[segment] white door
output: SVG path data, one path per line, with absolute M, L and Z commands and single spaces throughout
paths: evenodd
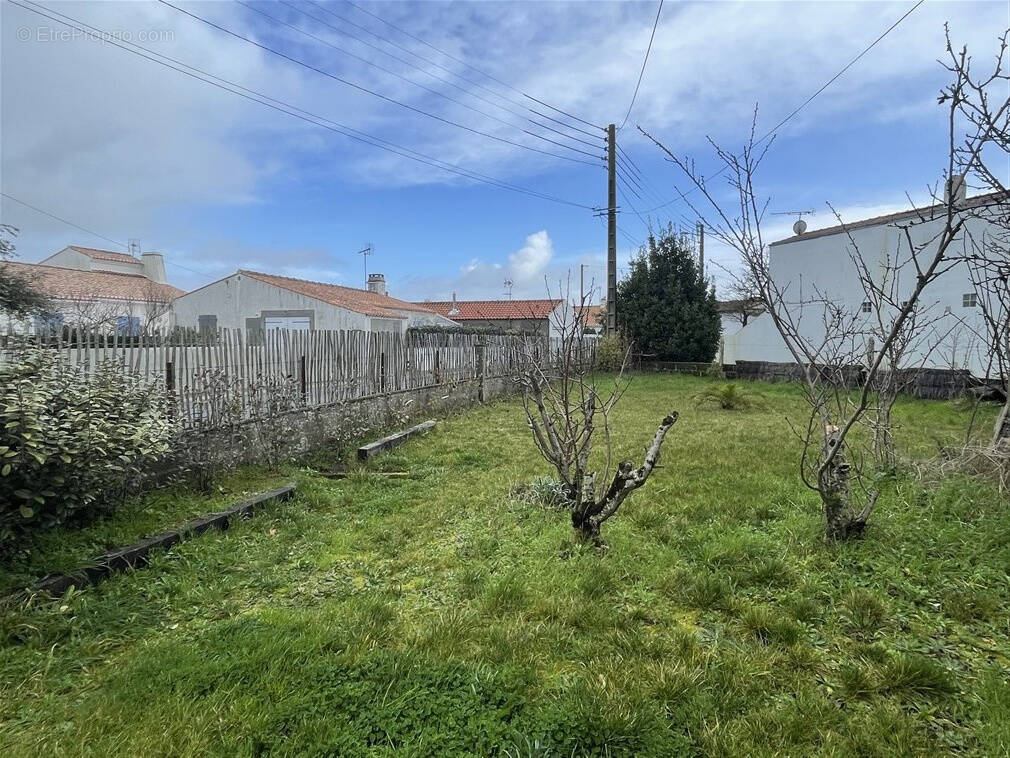
M 296 331 L 310 331 L 310 318 L 307 316 L 294 316 L 290 317 L 268 316 L 264 318 L 266 330 L 281 329 Z

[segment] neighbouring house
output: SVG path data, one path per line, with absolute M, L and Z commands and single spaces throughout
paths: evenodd
M 606 304 L 602 303 L 598 305 L 589 305 L 577 308 L 578 315 L 583 326 L 586 331 L 600 336 L 605 331 L 606 315 Z
M 562 299 L 506 300 L 456 300 L 455 294 L 452 301 L 426 301 L 417 304 L 433 311 L 461 326 L 480 329 L 497 330 L 504 332 L 530 334 L 553 337 L 558 335 L 560 326 L 565 323 L 571 310 Z
M 33 317 L 27 324 L 8 317 L 6 327 L 11 328 L 25 328 L 34 333 L 58 331 L 64 327 L 98 328 L 129 335 L 138 334 L 144 329 L 170 327 L 172 300 L 184 291 L 166 283 L 163 256 L 159 253 L 144 253 L 138 258 L 133 255 L 76 246 L 70 246 L 36 264 L 13 262 L 5 264 L 12 272 L 32 279 L 36 287 L 51 297 L 53 313 Z
M 882 271 L 889 261 L 909 258 L 909 237 L 915 246 L 927 245 L 922 255 L 930 256 L 929 248 L 944 225 L 944 203 L 800 233 L 769 244 L 770 276 L 785 294 L 786 304 L 804 336 L 818 345 L 824 338 L 823 304 L 825 300 L 850 312 L 854 319 L 870 319 L 873 310 L 865 295 L 849 252 L 854 242 L 871 271 Z M 987 375 L 991 352 L 971 275 L 964 262 L 956 262 L 923 294 L 922 305 L 934 321 L 931 350 L 913 353 L 905 365 L 935 369 L 965 369 L 980 377 Z M 746 326 L 724 336 L 723 362 L 730 364 L 740 360 L 788 363 L 795 362 L 766 313 L 749 318 Z M 975 215 L 977 210 L 1008 202 L 1001 192 L 966 198 L 963 182 L 954 181 L 955 207 L 966 216 L 962 237 L 980 240 L 993 231 L 990 222 Z M 899 275 L 899 289 L 910 292 L 914 286 L 914 271 L 911 266 Z M 960 241 L 948 254 L 953 258 L 964 250 Z
M 455 323 L 423 305 L 399 300 L 387 295 L 385 279 L 382 274 L 369 274 L 367 290 L 247 270 L 241 271 L 180 296 L 172 303 L 176 326 L 212 332 L 220 328 L 244 329 L 250 336 L 274 329 L 303 330 L 352 330 L 403 333 L 411 327 L 430 326 L 454 327 Z

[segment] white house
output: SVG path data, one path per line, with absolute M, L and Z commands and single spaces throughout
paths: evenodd
M 860 318 L 869 319 L 872 312 L 849 252 L 854 242 L 869 269 L 878 275 L 890 261 L 909 259 L 909 245 L 904 228 L 911 222 L 917 222 L 908 228 L 913 243 L 927 258 L 944 223 L 944 204 L 920 208 L 803 233 L 769 244 L 770 274 L 783 293 L 787 308 L 798 317 L 801 333 L 816 345 L 825 337 L 824 304 L 808 304 L 812 296 L 822 298 Z M 931 319 L 936 318 L 934 348 L 910 358 L 908 364 L 943 369 L 967 369 L 977 376 L 985 376 L 990 352 L 969 271 L 965 263 L 957 263 L 927 287 L 919 303 Z M 724 336 L 724 362 L 732 364 L 739 360 L 781 362 L 794 362 L 767 313 L 749 319 L 747 326 Z M 989 222 L 968 213 L 961 238 L 948 251 L 952 259 L 963 251 L 968 237 L 979 240 L 990 231 Z M 1000 192 L 965 199 L 961 182 L 958 207 L 962 213 L 1001 201 Z M 898 293 L 911 292 L 915 284 L 915 270 L 910 264 L 899 271 L 897 283 Z M 936 218 L 919 224 L 918 218 L 932 218 Z
M 83 271 L 101 271 L 141 276 L 161 285 L 167 283 L 163 255 L 157 252 L 143 252 L 138 258 L 131 254 L 110 251 L 79 246 L 70 246 L 42 260 L 39 264 Z
M 404 332 L 411 327 L 430 326 L 455 326 L 454 322 L 423 306 L 393 298 L 387 294 L 383 274 L 369 274 L 367 290 L 240 269 L 234 274 L 180 296 L 172 303 L 176 326 L 211 331 L 221 328 L 241 328 L 253 333 L 279 328 L 298 330 L 348 330 Z
M 161 253 L 144 253 L 138 258 L 128 254 L 75 246 L 70 246 L 36 264 L 20 263 L 7 263 L 3 266 L 14 274 L 30 279 L 35 287 L 49 296 L 53 305 L 53 313 L 33 318 L 27 325 L 7 316 L 5 326 L 9 328 L 28 328 L 33 331 L 54 331 L 64 326 L 108 329 L 124 334 L 136 334 L 144 329 L 169 327 L 171 301 L 184 291 L 166 283 L 164 262 Z

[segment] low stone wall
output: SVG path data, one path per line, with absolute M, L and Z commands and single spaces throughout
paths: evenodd
M 916 398 L 945 400 L 962 396 L 980 384 L 967 370 L 923 369 L 906 369 L 898 372 L 902 393 Z M 786 381 L 802 381 L 805 377 L 799 364 L 741 360 L 721 367 L 724 378 L 754 381 L 779 382 Z M 636 366 L 639 370 L 647 372 L 670 372 L 700 376 L 711 375 L 716 364 L 684 362 L 642 361 Z M 860 387 L 865 379 L 865 368 L 861 366 L 849 366 L 833 367 L 824 366 L 820 369 L 829 374 L 834 381 L 840 378 L 843 385 L 852 388 Z
M 905 369 L 898 371 L 898 382 L 903 394 L 925 399 L 951 399 L 965 395 L 977 383 L 967 370 L 931 369 Z M 751 361 L 739 361 L 726 367 L 727 376 L 738 379 L 774 382 L 783 381 L 800 381 L 804 378 L 802 369 L 798 364 Z M 861 386 L 865 380 L 866 370 L 863 366 L 845 366 L 841 367 L 820 367 L 834 377 L 841 376 L 843 385 L 852 388 Z
M 289 411 L 267 419 L 246 421 L 231 428 L 190 432 L 181 448 L 147 477 L 145 489 L 168 483 L 191 471 L 202 468 L 211 471 L 277 459 L 292 459 L 318 448 L 339 448 L 371 432 L 398 428 L 414 421 L 456 412 L 514 392 L 515 381 L 507 377 L 490 377 L 483 379 L 478 378 L 364 397 L 333 404 Z

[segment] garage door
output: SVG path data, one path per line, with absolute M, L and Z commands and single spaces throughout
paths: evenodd
M 267 316 L 264 320 L 264 326 L 266 330 L 279 329 L 283 329 L 297 331 L 310 331 L 310 317 L 306 316 Z

